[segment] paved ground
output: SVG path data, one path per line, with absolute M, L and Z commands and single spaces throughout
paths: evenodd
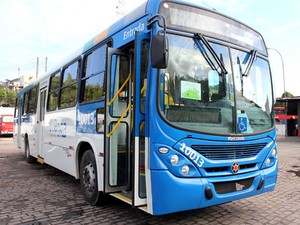
M 300 225 L 300 138 L 294 137 L 288 137 L 286 138 L 278 138 L 279 151 L 279 172 L 278 183 L 275 191 L 270 193 L 221 205 L 208 208 L 157 217 L 151 216 L 116 199 L 112 199 L 108 205 L 100 207 L 91 207 L 85 203 L 80 192 L 79 183 L 70 176 L 49 166 L 36 164 L 30 165 L 25 162 L 22 154 L 14 145 L 11 138 L 0 138 L 0 224 L 35 224 L 148 224 L 264 224 L 287 224 Z

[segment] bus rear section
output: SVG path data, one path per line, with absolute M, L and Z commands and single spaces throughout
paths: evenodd
M 9 136 L 13 135 L 13 115 L 0 115 L 0 136 L 6 135 L 10 135 Z

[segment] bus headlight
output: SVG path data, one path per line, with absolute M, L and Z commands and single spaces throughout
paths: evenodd
M 165 147 L 161 147 L 157 150 L 162 154 L 168 154 L 169 153 L 169 149 Z
M 171 156 L 171 160 L 170 160 L 172 165 L 177 165 L 179 161 L 179 159 L 178 155 L 173 155 Z
M 190 170 L 190 167 L 188 165 L 184 165 L 184 167 L 183 165 L 181 171 L 184 176 L 185 174 L 185 176 L 189 174 Z
M 271 167 L 275 164 L 276 164 L 277 159 L 278 155 L 278 150 L 277 152 L 276 144 L 269 152 L 269 153 L 265 159 L 264 163 L 262 165 L 262 169 L 265 169 Z
M 266 166 L 268 166 L 268 168 L 271 164 L 271 159 L 269 158 L 267 158 L 266 162 Z

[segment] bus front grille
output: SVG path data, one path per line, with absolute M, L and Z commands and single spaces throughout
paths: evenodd
M 237 159 L 248 158 L 256 156 L 267 144 L 268 143 L 260 143 L 256 144 L 236 145 L 192 145 L 191 147 L 196 151 L 200 153 L 200 154 L 208 159 L 217 160 Z

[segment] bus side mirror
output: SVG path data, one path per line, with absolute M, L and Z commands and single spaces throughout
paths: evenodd
M 158 69 L 163 69 L 167 68 L 168 64 L 168 50 L 169 52 L 168 40 L 166 36 L 164 35 L 156 35 L 154 36 L 153 36 L 151 44 L 151 66 Z

